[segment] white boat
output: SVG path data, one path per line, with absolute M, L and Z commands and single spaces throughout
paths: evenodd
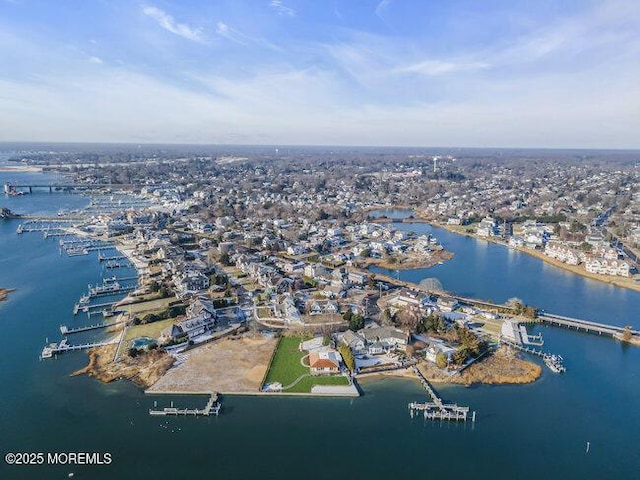
M 66 252 L 68 256 L 72 256 L 87 255 L 89 253 L 87 249 L 83 247 L 71 247 L 66 249 Z
M 104 284 L 101 286 L 97 286 L 93 287 L 89 286 L 89 291 L 91 295 L 95 295 L 108 293 L 115 292 L 119 291 L 121 287 L 117 281 L 110 283 Z
M 563 364 L 563 358 L 559 355 L 548 354 L 543 357 L 545 364 L 552 372 L 557 373 L 565 373 L 566 369 Z

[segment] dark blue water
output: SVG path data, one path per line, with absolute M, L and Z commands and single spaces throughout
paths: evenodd
M 154 400 L 126 381 L 105 385 L 88 378 L 67 376 L 86 362 L 84 354 L 61 355 L 57 360 L 37 361 L 45 338 L 56 339 L 58 324 L 72 321 L 71 308 L 88 284 L 97 281 L 101 269 L 94 257 L 59 257 L 55 241 L 47 241 L 37 234 L 15 235 L 16 221 L 0 222 L 0 286 L 18 289 L 0 307 L 0 336 L 2 401 L 0 411 L 0 454 L 10 451 L 52 452 L 87 451 L 110 452 L 114 461 L 108 466 L 7 467 L 0 461 L 0 478 L 65 478 L 72 470 L 77 478 L 100 479 L 125 478 L 369 478 L 502 478 L 545 479 L 636 478 L 640 461 L 640 414 L 638 410 L 640 348 L 623 346 L 609 339 L 552 328 L 543 328 L 547 349 L 564 355 L 569 372 L 561 377 L 547 372 L 533 385 L 494 387 L 439 387 L 444 398 L 479 411 L 476 425 L 437 424 L 409 417 L 406 403 L 426 398 L 416 382 L 394 378 L 363 383 L 365 395 L 358 399 L 297 399 L 224 397 L 221 417 L 159 420 L 147 414 Z M 545 266 L 539 260 L 496 246 L 434 230 L 446 248 L 457 253 L 453 261 L 424 272 L 400 272 L 403 278 L 439 277 L 447 289 L 499 301 L 514 296 L 559 313 L 631 324 L 640 310 L 640 295 L 591 281 Z M 13 199 L 17 211 L 69 208 L 82 197 L 41 194 Z M 173 398 L 182 405 L 205 404 L 206 398 Z M 401 226 L 414 230 L 425 227 L 413 224 Z M 586 441 L 591 442 L 590 453 L 585 453 Z
M 490 300 L 501 303 L 516 296 L 526 303 L 555 313 L 619 325 L 634 325 L 640 328 L 640 292 L 624 289 L 580 276 L 548 264 L 534 257 L 490 242 L 452 233 L 444 229 L 424 224 L 393 223 L 396 228 L 421 234 L 432 233 L 445 248 L 455 254 L 454 258 L 431 268 L 396 272 L 372 267 L 373 272 L 382 272 L 407 281 L 418 282 L 422 279 L 434 277 L 440 280 L 444 289 L 465 296 Z

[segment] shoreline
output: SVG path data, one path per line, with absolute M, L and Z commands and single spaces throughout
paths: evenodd
M 359 260 L 359 268 L 367 269 L 372 266 L 383 268 L 389 270 L 403 270 L 423 269 L 430 268 L 436 265 L 442 264 L 446 261 L 451 260 L 455 255 L 455 253 L 445 250 L 436 251 L 432 257 L 424 258 L 410 257 L 395 263 L 392 263 L 387 260 L 383 259 L 368 258 Z
M 495 244 L 500 245 L 508 249 L 530 255 L 550 265 L 586 278 L 615 286 L 640 292 L 640 282 L 635 282 L 632 276 L 628 277 L 618 277 L 594 274 L 587 271 L 579 265 L 578 266 L 570 265 L 555 259 L 549 257 L 541 251 L 524 248 L 520 247 L 516 248 L 511 247 L 501 240 L 491 237 L 479 237 L 472 233 L 458 231 L 450 226 L 428 219 L 416 211 L 415 214 L 422 219 L 424 223 L 437 228 L 441 228 L 451 233 L 469 237 L 478 240 L 483 240 Z
M 426 361 L 419 362 L 418 367 L 421 372 L 430 383 L 441 386 L 457 386 L 470 387 L 474 385 L 522 385 L 536 382 L 542 375 L 543 370 L 541 366 L 504 346 L 474 363 L 458 374 L 451 376 Z M 418 380 L 417 376 L 408 368 L 404 369 L 385 372 L 365 373 L 356 377 L 361 384 L 389 377 L 394 377 L 403 379 Z

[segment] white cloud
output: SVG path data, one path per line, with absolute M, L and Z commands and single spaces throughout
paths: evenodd
M 426 60 L 403 67 L 396 68 L 394 71 L 397 73 L 413 73 L 428 76 L 437 76 L 457 73 L 462 72 L 471 72 L 490 68 L 491 65 L 485 62 L 460 62 L 452 61 Z
M 146 15 L 152 18 L 163 28 L 172 33 L 194 42 L 205 43 L 202 30 L 199 28 L 194 28 L 184 23 L 177 23 L 173 17 L 157 7 L 151 6 L 144 6 L 142 11 Z
M 289 7 L 283 4 L 282 0 L 272 0 L 269 5 L 281 16 L 287 16 L 292 17 L 296 16 L 296 11 L 292 8 Z
M 90 56 L 88 60 L 90 62 L 88 63 L 97 64 L 102 64 L 104 63 L 102 59 L 96 56 Z
M 248 38 L 240 32 L 229 26 L 223 22 L 219 21 L 216 26 L 216 33 L 221 36 L 233 42 L 246 46 L 248 45 Z

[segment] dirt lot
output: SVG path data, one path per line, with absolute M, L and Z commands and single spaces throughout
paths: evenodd
M 149 389 L 150 392 L 213 392 L 226 393 L 257 392 L 268 366 L 269 361 L 277 343 L 277 339 L 260 336 L 254 338 L 228 339 L 213 343 L 185 352 L 187 359 L 183 364 L 172 368 Z

